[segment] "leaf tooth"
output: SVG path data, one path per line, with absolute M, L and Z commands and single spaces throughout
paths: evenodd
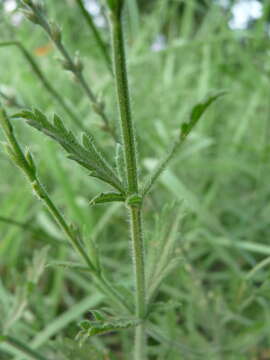
M 47 119 L 47 118 L 39 109 L 35 108 L 33 111 L 34 117 L 35 115 L 35 120 L 41 123 L 45 127 L 46 127 L 51 124 L 49 122 Z
M 54 114 L 53 119 L 53 125 L 60 131 L 64 133 L 66 133 L 66 129 L 63 123 L 61 118 L 56 114 Z
M 82 145 L 83 145 L 85 149 L 92 151 L 93 151 L 93 138 L 88 135 L 90 134 L 82 133 Z

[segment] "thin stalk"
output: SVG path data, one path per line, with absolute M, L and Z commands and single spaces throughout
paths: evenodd
M 116 136 L 114 130 L 110 125 L 108 118 L 103 108 L 103 106 L 97 99 L 97 98 L 89 86 L 83 74 L 81 68 L 80 70 L 74 61 L 69 54 L 67 50 L 64 46 L 62 42 L 58 41 L 54 41 L 56 46 L 66 61 L 70 71 L 72 72 L 85 92 L 88 98 L 92 104 L 94 110 L 101 118 L 103 122 L 104 126 L 104 130 L 108 132 L 112 136 L 114 140 L 116 140 Z
M 143 240 L 141 207 L 131 206 L 130 209 L 130 225 L 132 243 L 133 259 L 133 269 L 135 281 L 135 291 L 136 289 L 135 297 L 136 313 L 136 317 L 143 320 L 145 318 L 146 310 L 145 282 L 144 249 Z M 145 323 L 143 322 L 137 326 L 135 330 L 135 335 L 134 358 L 136 360 L 146 360 L 146 342 Z
M 109 55 L 108 48 L 106 44 L 103 40 L 98 29 L 97 28 L 94 22 L 92 17 L 86 9 L 84 5 L 82 0 L 77 0 L 77 2 L 82 14 L 84 17 L 95 38 L 97 44 L 105 60 L 107 66 L 110 72 L 112 73 L 111 60 Z
M 45 88 L 51 95 L 62 107 L 72 120 L 81 129 L 84 130 L 84 128 L 81 122 L 60 94 L 49 82 L 37 63 L 27 49 L 18 41 L 6 41 L 4 42 L 0 42 L 0 47 L 12 46 L 16 46 L 21 52 L 27 61 L 30 65 L 33 71 L 39 79 Z
M 174 143 L 171 149 L 167 155 L 160 162 L 156 167 L 153 172 L 147 180 L 143 188 L 142 192 L 142 196 L 145 197 L 149 192 L 152 188 L 152 187 L 155 183 L 161 174 L 166 168 L 168 164 L 173 158 L 181 146 L 185 141 L 186 140 L 186 136 L 182 137 Z
M 111 7 L 111 22 L 112 44 L 116 90 L 120 119 L 120 126 L 123 145 L 127 184 L 127 190 L 129 197 L 127 201 L 130 217 L 130 227 L 133 255 L 133 267 L 135 286 L 135 295 L 136 317 L 140 319 L 144 320 L 146 312 L 145 297 L 145 282 L 144 259 L 144 250 L 142 226 L 141 202 L 138 196 L 138 178 L 136 154 L 136 142 L 132 119 L 130 101 L 125 52 L 122 23 L 122 8 L 123 2 L 118 2 L 115 8 Z M 135 328 L 135 337 L 134 360 L 146 360 L 146 341 L 145 324 L 143 320 L 142 323 Z M 134 197 L 136 197 L 136 203 L 133 202 Z

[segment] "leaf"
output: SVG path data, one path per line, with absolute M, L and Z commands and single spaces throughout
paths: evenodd
M 106 192 L 108 193 L 103 193 L 99 194 L 93 198 L 90 202 L 90 205 L 103 204 L 103 203 L 112 202 L 121 202 L 125 201 L 125 197 L 122 194 L 113 192 Z
M 122 318 L 124 319 L 100 320 L 91 321 L 89 320 L 84 320 L 79 324 L 81 328 L 81 330 L 78 334 L 76 338 L 81 342 L 83 342 L 89 337 L 102 334 L 109 332 L 114 331 L 125 329 L 137 326 L 141 321 L 141 320 L 130 318 Z
M 59 116 L 55 114 L 52 122 L 48 121 L 47 117 L 37 109 L 32 110 L 34 111 L 24 110 L 12 116 L 15 118 L 24 118 L 28 124 L 50 137 L 60 144 L 68 153 L 68 158 L 78 163 L 91 172 L 91 176 L 96 177 L 117 189 L 118 191 L 123 192 L 123 188 L 121 182 L 111 167 L 106 161 L 102 154 L 94 143 L 93 137 L 90 135 L 83 134 L 81 143 L 77 140 L 73 133 L 64 126 L 63 122 Z
M 209 106 L 216 100 L 221 96 L 222 96 L 227 93 L 224 91 L 222 91 L 210 96 L 205 100 L 201 102 L 194 106 L 191 112 L 189 122 L 185 123 L 182 124 L 181 129 L 181 137 L 186 137 L 197 123 Z

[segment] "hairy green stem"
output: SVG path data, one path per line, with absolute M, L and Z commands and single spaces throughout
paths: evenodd
M 142 221 L 141 210 L 140 206 L 130 206 L 130 225 L 131 234 L 133 257 L 133 263 L 135 282 L 135 297 L 136 313 L 136 317 L 140 319 L 144 319 L 146 314 L 146 301 L 145 290 L 144 249 L 142 227 Z M 146 359 L 146 342 L 145 325 L 143 321 L 141 324 L 136 327 L 135 332 L 135 337 L 134 360 L 142 360 Z
M 142 229 L 141 208 L 138 206 L 130 206 L 130 221 L 131 235 L 132 245 L 134 264 L 134 272 L 136 283 L 136 316 L 141 319 L 145 317 L 145 284 L 144 261 L 144 255 L 143 236 Z
M 133 263 L 135 286 L 135 294 L 136 316 L 140 319 L 144 320 L 146 312 L 145 305 L 145 282 L 144 259 L 144 250 L 142 226 L 141 201 L 137 198 L 138 202 L 135 204 L 130 200 L 138 195 L 138 178 L 136 152 L 136 142 L 132 119 L 130 101 L 124 42 L 121 16 L 123 3 L 119 2 L 115 9 L 111 8 L 111 20 L 112 44 L 116 90 L 120 119 L 120 126 L 123 145 L 126 174 L 127 192 L 130 197 L 127 200 L 130 217 L 130 226 L 133 255 Z M 134 360 L 146 360 L 146 346 L 145 323 L 143 322 L 135 328 L 135 337 Z
M 118 104 L 120 117 L 121 133 L 124 149 L 124 157 L 126 170 L 128 191 L 129 194 L 133 194 L 138 192 L 137 170 L 136 151 L 136 145 L 132 120 L 128 82 L 126 66 L 124 42 L 121 18 L 121 15 L 113 14 L 112 12 L 111 16 L 112 38 L 113 50 L 114 68 L 116 89 L 118 100 Z

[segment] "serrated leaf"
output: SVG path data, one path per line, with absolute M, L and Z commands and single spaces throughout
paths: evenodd
M 81 331 L 78 333 L 77 338 L 80 341 L 85 341 L 87 337 L 92 337 L 90 336 L 98 335 L 113 331 L 121 330 L 137 326 L 141 321 L 137 319 L 129 318 L 122 318 L 124 319 L 100 320 L 92 321 L 88 320 L 84 320 L 80 323 Z
M 56 114 L 54 114 L 53 119 L 54 126 L 59 130 L 63 132 L 66 132 L 66 129 L 60 117 Z
M 90 202 L 90 205 L 94 205 L 106 203 L 111 202 L 121 202 L 125 201 L 125 197 L 122 194 L 113 192 L 106 192 L 108 193 L 103 193 L 99 194 L 93 198 Z
M 47 117 L 42 112 L 35 108 L 33 111 L 25 110 L 13 115 L 13 117 L 20 117 L 26 120 L 29 125 L 44 133 L 46 135 L 50 137 L 60 144 L 68 153 L 68 157 L 95 174 L 94 176 L 109 184 L 121 192 L 123 192 L 121 181 L 118 178 L 95 145 L 91 136 L 83 135 L 82 144 L 79 143 L 73 133 L 65 128 L 63 122 L 58 115 L 55 114 L 53 118 L 53 122 L 48 121 Z
M 216 100 L 221 96 L 223 96 L 227 92 L 223 91 L 210 96 L 205 100 L 195 105 L 192 110 L 190 115 L 190 119 L 189 122 L 182 124 L 181 129 L 181 136 L 184 137 L 188 135 L 192 129 L 197 123 L 209 106 Z

